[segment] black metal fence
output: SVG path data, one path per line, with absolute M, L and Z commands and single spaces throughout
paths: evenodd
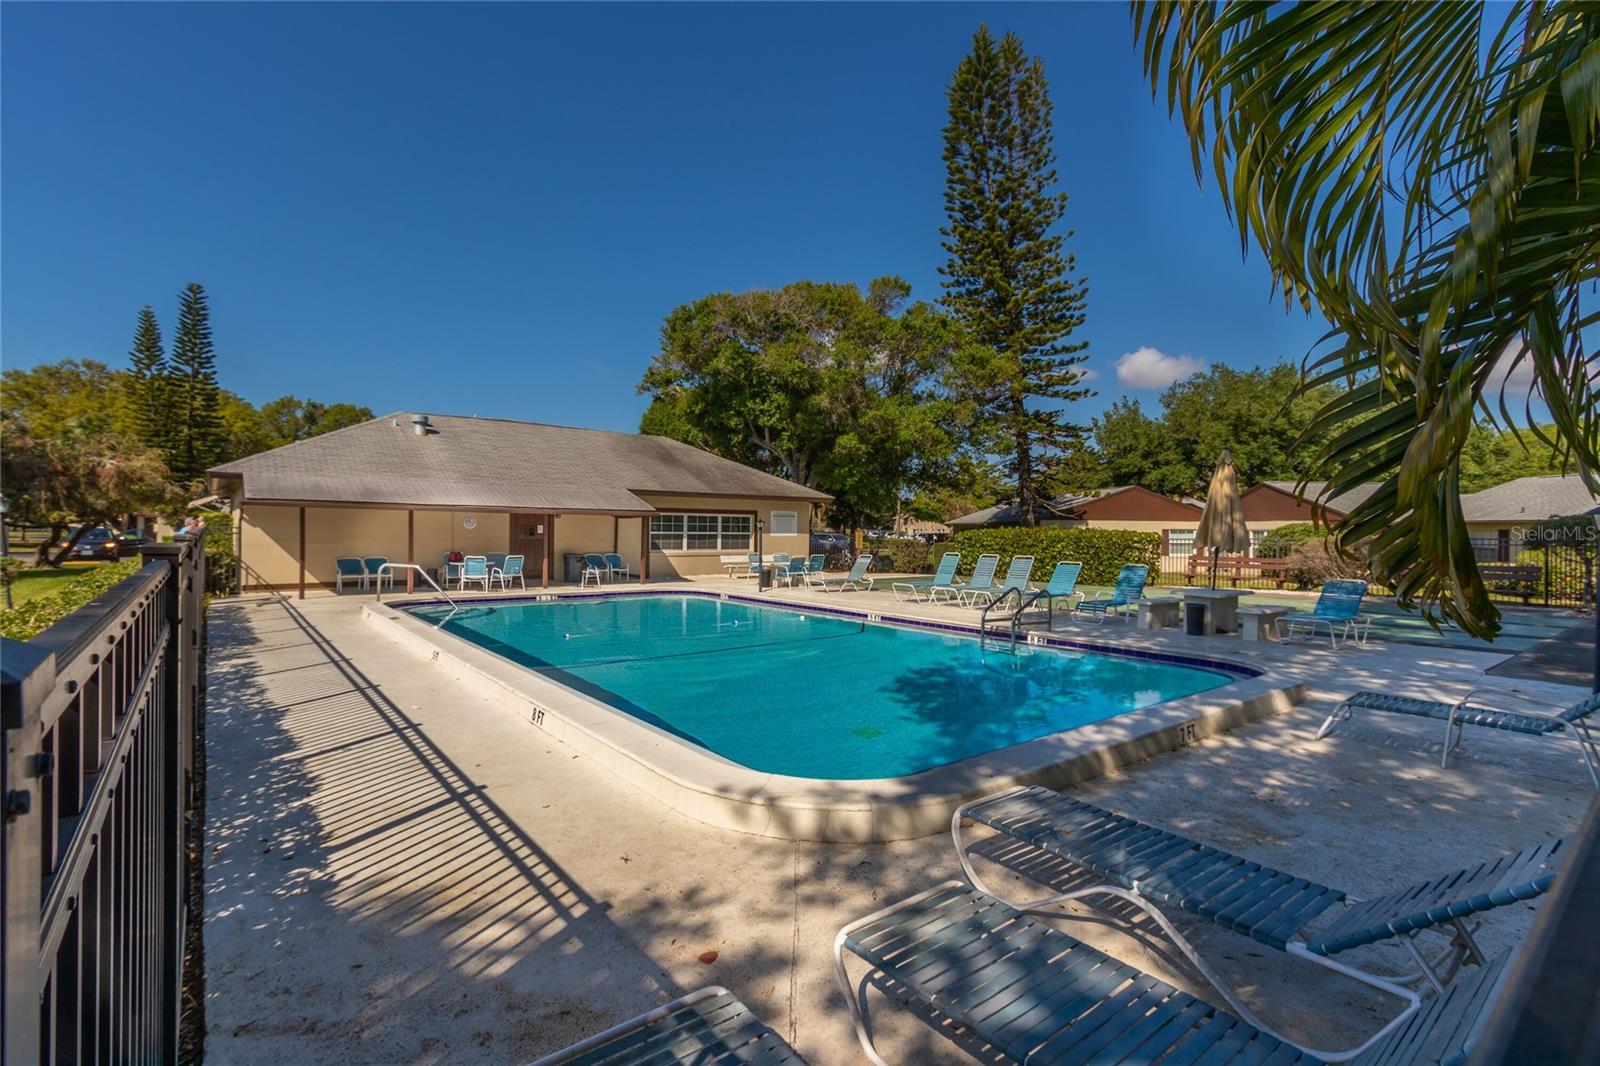
M 1594 550 L 1583 546 L 1543 543 L 1519 548 L 1514 542 L 1511 551 L 1479 549 L 1477 563 L 1492 600 L 1504 604 L 1593 610 L 1596 578 Z M 1318 588 L 1321 582 L 1313 576 L 1300 573 L 1282 561 L 1247 558 L 1231 563 L 1225 559 L 1218 568 L 1217 585 L 1257 590 Z M 1191 567 L 1186 558 L 1166 557 L 1158 583 L 1171 586 L 1207 584 L 1211 579 L 1208 560 Z M 1388 594 L 1391 590 L 1374 585 L 1374 594 Z
M 149 546 L 140 572 L 28 643 L 4 641 L 0 677 L 0 733 L 4 742 L 0 792 L 3 797 L 3 927 L 0 931 L 0 1056 L 6 1064 L 70 1062 L 175 1062 L 178 1057 L 180 990 L 186 922 L 184 828 L 193 797 L 194 710 L 200 686 L 206 560 L 198 538 L 192 543 Z

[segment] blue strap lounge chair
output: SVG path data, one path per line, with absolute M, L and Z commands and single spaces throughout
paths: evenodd
M 1243 1009 L 1224 984 L 1213 976 L 1193 948 L 1159 916 L 1159 908 L 1174 909 L 1203 918 L 1273 949 L 1312 961 L 1397 996 L 1411 995 L 1398 985 L 1424 980 L 1441 992 L 1463 961 L 1485 961 L 1463 918 L 1540 896 L 1550 887 L 1564 842 L 1559 838 L 1366 901 L 1041 787 L 1029 785 L 983 798 L 956 809 L 951 830 L 964 872 L 978 889 L 994 894 L 976 874 L 961 838 L 961 820 L 971 820 L 1099 878 L 1117 894 L 1151 913 L 1173 941 L 1236 1008 Z M 1403 946 L 1418 970 L 1399 979 L 1365 973 L 1332 957 L 1340 952 L 1393 940 Z M 1414 941 L 1424 929 L 1450 936 L 1449 949 L 1430 961 Z M 1028 910 L 1108 890 L 1091 886 L 1016 904 Z
M 1082 592 L 1077 589 L 1077 582 L 1083 566 L 1082 562 L 1064 561 L 1057 563 L 1044 590 L 1049 610 L 1052 617 L 1057 599 L 1066 599 L 1070 607 L 1083 598 Z
M 960 558 L 959 552 L 946 552 L 941 558 L 930 584 L 924 585 L 918 582 L 896 582 L 890 587 L 897 599 L 919 602 L 930 602 L 934 589 L 952 587 Z
M 1418 1000 L 1358 1048 L 1335 1052 L 1308 1051 L 1279 1036 L 1246 1009 L 1234 1016 L 1105 954 L 1027 913 L 960 881 L 949 881 L 845 926 L 835 939 L 835 972 L 853 1014 L 858 1038 L 870 1062 L 888 1066 L 874 1046 L 866 1017 L 866 987 L 874 985 L 898 1001 L 911 1003 L 947 1036 L 959 1025 L 964 1044 L 987 1045 L 983 1059 L 1035 1064 L 1094 1063 L 1231 1066 L 1351 1062 L 1355 1066 L 1459 1065 L 1481 1031 L 1506 977 L 1510 955 L 1499 957 L 1422 1006 Z M 858 995 L 845 964 L 845 950 L 869 964 Z
M 804 1061 L 785 1041 L 723 987 L 711 986 L 694 992 L 536 1061 L 531 1066 L 709 1066 L 713 1063 L 731 1066 L 805 1066 Z
M 1034 562 L 1034 557 L 1030 555 L 1021 555 L 1013 557 L 1008 565 L 1005 576 L 998 584 L 986 589 L 969 588 L 960 593 L 961 602 L 967 607 L 981 607 L 993 603 L 1013 588 L 1022 594 L 1029 591 L 1029 583 Z
M 368 583 L 374 585 L 381 590 L 385 584 L 392 589 L 394 583 L 394 571 L 382 572 L 381 568 L 390 562 L 389 557 L 380 556 L 364 557 L 361 561 Z
M 485 592 L 489 590 L 490 570 L 486 557 L 479 555 L 467 555 L 463 560 L 460 578 L 461 588 L 465 589 L 468 583 L 480 583 Z
M 1369 710 L 1432 719 L 1447 723 L 1441 767 L 1447 769 L 1451 753 L 1460 746 L 1464 727 L 1470 726 L 1538 736 L 1567 735 L 1576 741 L 1592 783 L 1600 789 L 1600 734 L 1591 718 L 1600 712 L 1600 693 L 1592 694 L 1558 712 L 1535 710 L 1527 705 L 1538 697 L 1531 693 L 1513 689 L 1475 689 L 1454 703 L 1360 690 L 1340 704 L 1316 732 L 1318 741 L 1332 733 L 1338 725 L 1351 719 L 1356 709 Z
M 867 574 L 874 558 L 872 554 L 863 554 L 856 559 L 851 569 L 845 577 L 837 579 L 822 579 L 821 586 L 824 591 L 852 589 L 850 590 L 871 590 L 873 579 Z
M 607 565 L 610 579 L 614 580 L 618 579 L 627 580 L 630 576 L 630 570 L 619 553 L 605 553 L 604 558 Z
M 524 572 L 525 557 L 521 555 L 507 555 L 501 567 L 491 569 L 491 582 L 498 582 L 502 590 L 509 590 L 511 580 L 515 580 L 523 590 L 527 590 Z
M 1120 570 L 1111 596 L 1083 600 L 1076 605 L 1073 612 L 1094 618 L 1101 624 L 1113 612 L 1121 613 L 1125 621 L 1133 618 L 1143 594 L 1148 577 L 1148 566 L 1141 564 L 1124 564 Z
M 362 559 L 353 557 L 343 557 L 335 559 L 336 573 L 336 592 L 342 593 L 344 583 L 349 582 L 356 583 L 363 591 L 368 585 L 368 576 Z
M 758 578 L 763 566 L 762 555 L 755 553 L 749 553 L 746 557 L 745 568 L 741 571 L 735 571 L 732 576 L 736 578 Z
M 964 592 L 988 590 L 993 587 L 994 576 L 998 568 L 999 558 L 998 554 L 982 554 L 977 559 L 972 573 L 966 582 L 930 589 L 930 602 L 957 602 Z
M 1358 580 L 1332 580 L 1324 583 L 1312 612 L 1292 612 L 1277 618 L 1276 624 L 1280 641 L 1287 642 L 1299 634 L 1313 638 L 1320 627 L 1327 630 L 1332 647 L 1337 649 L 1341 637 L 1347 639 L 1354 634 L 1360 644 L 1365 644 L 1365 631 L 1361 628 L 1360 609 L 1368 587 L 1366 582 Z

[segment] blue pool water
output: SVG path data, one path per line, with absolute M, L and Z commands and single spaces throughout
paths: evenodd
M 1171 664 L 1074 651 L 1039 648 L 997 649 L 970 638 L 709 598 L 677 595 L 622 595 L 592 599 L 464 607 L 443 629 L 753 770 L 810 778 L 859 779 L 906 775 L 1219 686 L 1235 679 L 1227 674 Z M 414 612 L 435 619 L 448 609 L 427 607 Z

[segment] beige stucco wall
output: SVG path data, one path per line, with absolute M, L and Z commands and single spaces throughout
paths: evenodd
M 757 520 L 765 523 L 767 532 L 762 535 L 761 551 L 768 556 L 775 553 L 806 554 L 809 550 L 812 506 L 808 501 L 678 496 L 638 493 L 650 505 L 663 512 L 711 512 L 729 514 L 755 514 Z M 698 551 L 651 552 L 649 575 L 654 579 L 724 574 L 721 555 L 738 553 L 713 550 Z M 773 510 L 795 512 L 797 533 L 789 536 L 776 536 L 771 533 Z
M 399 509 L 306 507 L 306 579 L 309 584 L 332 584 L 336 571 L 334 560 L 342 556 L 382 555 L 396 562 L 407 562 L 407 511 Z M 299 583 L 299 507 L 247 504 L 240 509 L 240 543 L 246 586 L 293 586 Z M 417 563 L 436 568 L 444 552 L 454 549 L 468 553 L 505 552 L 509 541 L 509 517 L 505 513 L 416 511 L 414 532 Z M 473 530 L 465 529 L 463 522 L 469 516 L 475 520 Z
M 506 553 L 509 545 L 510 516 L 502 512 L 445 511 L 414 511 L 416 561 L 420 566 L 438 569 L 445 553 L 454 550 L 467 554 Z M 529 574 L 539 573 L 537 560 L 526 563 Z M 470 517 L 475 528 L 468 530 L 464 524 Z

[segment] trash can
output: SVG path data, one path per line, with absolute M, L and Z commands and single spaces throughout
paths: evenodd
M 582 580 L 584 565 L 584 558 L 582 554 L 568 552 L 563 554 L 563 581 L 567 583 L 578 583 Z
M 1186 602 L 1184 606 L 1185 622 L 1185 631 L 1187 635 L 1206 635 L 1206 622 L 1207 604 L 1200 602 Z
M 774 567 L 766 565 L 759 567 L 758 578 L 758 591 L 764 591 L 770 589 L 773 584 L 773 575 Z

